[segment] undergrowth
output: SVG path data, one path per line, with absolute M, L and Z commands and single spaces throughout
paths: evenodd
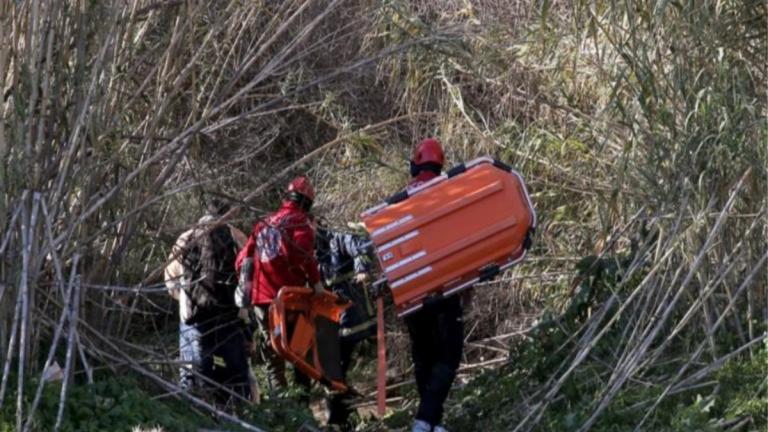
M 748 426 L 747 430 L 764 430 L 768 425 L 768 384 L 765 373 L 768 362 L 768 344 L 751 356 L 747 356 L 730 362 L 712 378 L 719 391 L 714 395 L 705 396 L 693 389 L 666 398 L 656 410 L 654 420 L 645 430 L 674 431 L 719 431 L 739 423 Z M 504 368 L 486 373 L 475 380 L 452 396 L 450 414 L 447 424 L 454 430 L 486 430 L 491 431 L 512 430 L 524 413 L 526 396 L 532 389 L 531 371 L 548 367 L 546 359 L 527 354 L 514 359 Z M 582 368 L 582 373 L 570 380 L 559 397 L 545 414 L 535 430 L 548 431 L 576 431 L 592 412 L 596 387 L 590 384 L 590 380 L 598 378 L 601 366 L 596 359 Z M 600 431 L 633 431 L 637 418 L 660 394 L 662 389 L 656 386 L 644 387 L 633 386 L 621 390 L 610 407 L 591 430 Z M 528 349 L 539 351 L 532 347 L 540 341 L 537 337 L 526 343 Z
M 127 375 L 115 376 L 105 375 L 91 384 L 79 383 L 68 389 L 60 431 L 69 432 L 131 431 L 136 430 L 161 430 L 165 432 L 197 431 L 201 429 L 224 429 L 230 431 L 241 431 L 245 429 L 196 408 L 187 401 L 172 395 L 157 395 L 154 389 L 146 387 L 140 379 Z M 263 402 L 255 407 L 238 406 L 241 419 L 269 431 L 295 431 L 305 424 L 314 424 L 311 413 L 290 395 L 286 394 Z M 46 384 L 30 430 L 35 431 L 53 431 L 58 412 L 61 388 L 60 382 Z M 0 432 L 16 431 L 16 392 L 12 391 L 7 395 L 8 401 L 0 411 Z M 24 404 L 27 411 L 31 403 L 30 395 L 34 395 L 37 382 L 30 382 L 26 387 Z M 11 379 L 11 388 L 15 390 L 15 382 Z
M 69 389 L 60 431 L 102 431 L 106 430 L 127 431 L 135 427 L 151 428 L 158 427 L 168 430 L 193 430 L 198 425 L 203 427 L 215 425 L 214 421 L 198 411 L 190 409 L 189 405 L 173 398 L 157 399 L 131 379 L 123 377 L 107 377 L 90 385 L 78 383 Z M 53 430 L 59 407 L 61 384 L 57 382 L 46 385 L 32 425 L 32 430 Z M 16 431 L 15 404 L 5 404 L 0 414 L 0 432 Z M 29 394 L 33 395 L 37 382 L 28 384 L 25 394 L 25 405 L 28 411 L 30 403 Z M 15 391 L 8 395 L 15 402 L 16 396 Z
M 563 311 L 549 310 L 526 338 L 513 347 L 509 361 L 504 367 L 481 375 L 451 396 L 448 423 L 453 430 L 513 430 L 529 407 L 528 401 L 542 389 L 547 380 L 560 374 L 559 369 L 584 330 L 583 324 L 586 317 L 605 305 L 605 301 L 610 295 L 626 296 L 634 284 L 630 280 L 620 292 L 616 289 L 630 256 L 618 257 L 587 257 L 578 264 L 581 282 Z M 718 431 L 733 425 L 747 426 L 749 430 L 765 430 L 768 424 L 768 343 L 764 342 L 759 349 L 731 360 L 712 375 L 710 380 L 666 396 L 656 408 L 646 430 L 681 431 Z M 606 360 L 621 343 L 626 323 L 618 322 L 594 347 L 589 358 L 567 380 L 534 430 L 551 431 L 575 431 L 590 417 L 605 381 L 612 372 Z M 661 396 L 664 387 L 639 379 L 621 389 L 591 431 L 617 431 L 634 430 L 639 417 Z M 666 366 L 657 366 L 652 373 L 657 376 L 673 375 L 680 360 L 671 359 Z

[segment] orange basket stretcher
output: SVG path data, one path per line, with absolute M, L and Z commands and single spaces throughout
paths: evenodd
M 340 358 L 339 323 L 341 315 L 349 304 L 331 292 L 326 291 L 316 296 L 311 288 L 290 286 L 281 288 L 269 309 L 270 343 L 279 355 L 291 363 L 299 370 L 311 378 L 320 382 L 337 391 L 346 392 L 348 388 L 343 379 Z
M 486 157 L 453 167 L 444 174 L 410 191 L 399 192 L 380 204 L 364 212 L 361 216 L 375 248 L 384 277 L 375 284 L 388 283 L 399 316 L 404 316 L 417 310 L 431 299 L 454 294 L 493 277 L 522 260 L 526 255 L 536 223 L 536 216 L 522 176 L 503 163 Z

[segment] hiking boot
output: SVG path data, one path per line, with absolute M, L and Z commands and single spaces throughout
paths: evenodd
M 412 427 L 411 432 L 431 432 L 432 430 L 432 426 L 428 423 L 422 420 L 415 420 Z

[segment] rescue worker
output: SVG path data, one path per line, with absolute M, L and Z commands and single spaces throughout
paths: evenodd
M 256 355 L 267 367 L 268 384 L 272 390 L 286 386 L 285 361 L 275 353 L 269 342 L 268 319 L 268 308 L 282 286 L 310 286 L 318 293 L 323 290 L 320 274 L 314 252 L 315 233 L 310 212 L 316 194 L 307 176 L 298 176 L 287 185 L 286 196 L 279 210 L 259 220 L 255 223 L 244 247 L 237 256 L 236 267 L 240 278 L 235 296 L 236 303 L 243 307 L 252 307 L 256 320 Z M 308 390 L 309 378 L 297 371 L 294 380 Z M 308 394 L 303 398 L 308 402 Z
M 164 279 L 170 295 L 179 302 L 180 333 L 179 338 L 180 359 L 182 363 L 180 370 L 180 386 L 186 390 L 207 388 L 206 378 L 225 386 L 244 398 L 248 398 L 251 391 L 248 361 L 245 345 L 248 338 L 246 330 L 238 316 L 238 309 L 234 303 L 233 297 L 237 281 L 234 264 L 238 248 L 245 243 L 245 234 L 228 224 L 214 225 L 215 220 L 223 215 L 228 209 L 226 205 L 214 200 L 209 205 L 206 215 L 199 219 L 197 226 L 181 234 L 172 249 L 168 264 L 164 270 Z M 217 391 L 217 399 L 228 402 L 230 395 Z
M 421 309 L 405 317 L 411 343 L 411 351 L 417 388 L 420 399 L 414 423 L 411 432 L 446 432 L 440 424 L 443 414 L 443 406 L 456 376 L 463 350 L 463 309 L 460 296 L 453 296 L 428 299 Z M 414 151 L 410 163 L 410 172 L 412 179 L 406 188 L 409 192 L 440 175 L 444 162 L 444 152 L 441 144 L 437 139 L 427 138 L 420 142 Z
M 325 285 L 342 298 L 351 301 L 351 305 L 342 315 L 340 325 L 340 356 L 342 376 L 345 380 L 354 350 L 360 342 L 374 335 L 376 322 L 372 305 L 365 287 L 371 268 L 372 250 L 370 241 L 365 236 L 333 231 L 319 223 L 316 241 L 316 252 Z M 342 430 L 350 430 L 349 417 L 352 411 L 350 407 L 352 396 L 348 393 L 332 392 L 326 399 L 326 406 L 328 414 L 328 424 Z

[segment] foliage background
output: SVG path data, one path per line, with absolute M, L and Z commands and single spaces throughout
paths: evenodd
M 4 428 L 35 427 L 35 409 L 50 417 L 49 385 L 34 403 L 39 374 L 54 359 L 65 367 L 64 395 L 79 399 L 80 390 L 129 372 L 150 395 L 170 393 L 175 374 L 176 308 L 161 286 L 160 271 L 175 237 L 196 222 L 207 200 L 216 195 L 236 207 L 229 220 L 244 230 L 278 203 L 282 186 L 294 174 L 309 173 L 320 191 L 316 212 L 337 229 L 408 181 L 406 163 L 411 146 L 426 134 L 441 138 L 452 163 L 488 154 L 507 161 L 526 177 L 540 220 L 530 260 L 477 290 L 467 314 L 467 347 L 457 389 L 449 403 L 448 425 L 463 431 L 469 418 L 494 430 L 758 429 L 766 426 L 766 194 L 766 28 L 766 3 L 759 1 L 536 2 L 479 0 L 387 1 L 38 1 L 0 3 L 0 228 L 0 349 L 3 371 L 0 406 Z M 389 319 L 392 395 L 399 398 L 388 423 L 361 421 L 360 428 L 396 428 L 412 408 L 412 388 L 397 385 L 410 377 L 407 341 L 401 325 Z M 371 370 L 361 361 L 355 376 L 364 390 L 371 390 Z M 81 420 L 67 402 L 62 413 L 74 430 Z

